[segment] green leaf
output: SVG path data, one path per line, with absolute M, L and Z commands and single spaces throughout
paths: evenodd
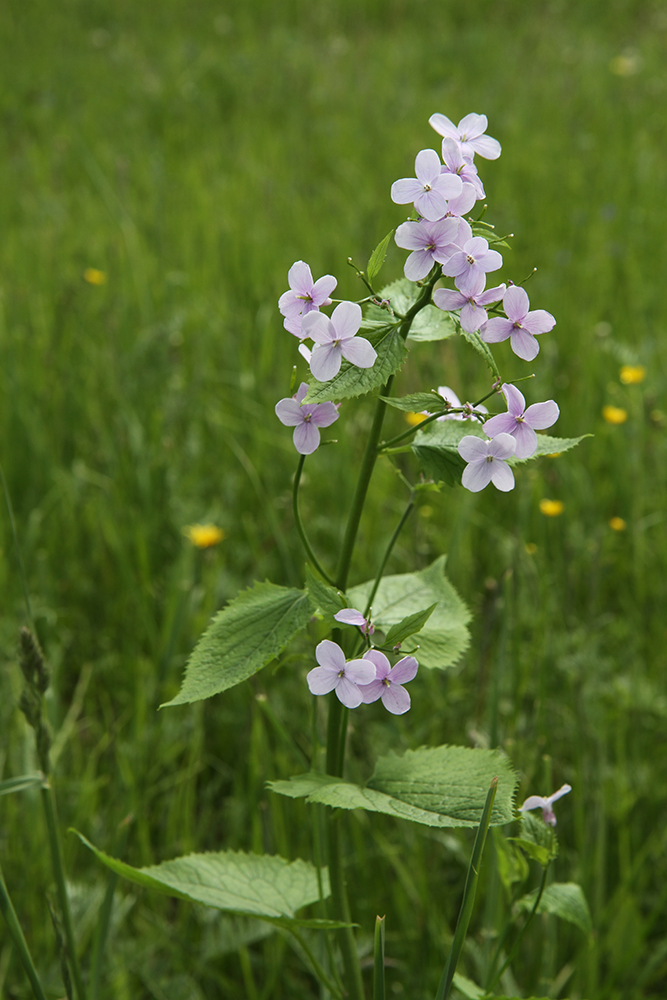
M 274 792 L 295 798 L 305 797 L 308 802 L 319 802 L 335 808 L 354 809 L 360 808 L 389 815 L 433 827 L 471 827 L 479 825 L 491 780 L 495 776 L 499 777 L 498 791 L 491 818 L 492 825 L 501 825 L 513 819 L 512 804 L 516 777 L 507 759 L 499 752 L 460 747 L 442 746 L 408 751 L 400 757 L 392 753 L 378 759 L 374 773 L 365 787 L 337 778 L 316 772 L 295 776 L 288 781 L 269 782 L 269 786 Z
M 405 278 L 401 278 L 382 289 L 378 294 L 379 298 L 389 300 L 391 307 L 399 314 L 404 316 L 416 301 L 421 289 L 416 284 Z M 386 311 L 372 304 L 367 309 L 366 314 L 369 319 L 380 319 L 386 315 Z
M 467 1000 L 481 1000 L 486 995 L 486 991 L 480 987 L 471 980 L 464 976 L 458 973 L 454 973 L 453 980 L 453 987 Z
M 519 837 L 509 838 L 528 855 L 544 867 L 557 857 L 558 851 L 558 841 L 553 827 L 547 825 L 541 817 L 534 816 L 531 812 L 527 811 L 521 814 L 521 827 Z
M 577 446 L 580 442 L 589 437 L 594 436 L 591 434 L 585 434 L 575 438 L 559 438 L 537 433 L 537 439 L 538 443 L 536 452 L 527 459 L 521 459 L 513 458 L 509 460 L 509 465 L 514 465 L 521 464 L 527 461 L 545 456 L 550 456 L 554 457 Z
M 434 603 L 428 608 L 424 610 L 408 616 L 396 625 L 392 626 L 386 634 L 385 641 L 385 646 L 393 646 L 404 641 L 408 637 L 421 631 L 435 609 L 438 603 Z
M 321 611 L 324 615 L 333 616 L 341 610 L 350 606 L 344 593 L 326 583 L 312 571 L 310 567 L 306 565 L 306 586 L 313 606 Z
M 360 368 L 343 359 L 339 373 L 326 383 L 312 379 L 305 400 L 308 404 L 327 401 L 336 402 L 349 398 L 360 396 L 385 385 L 388 379 L 400 369 L 407 357 L 407 350 L 396 326 L 389 326 L 385 325 L 374 331 L 367 331 L 367 338 L 374 347 L 378 355 L 373 366 L 369 368 Z
M 457 323 L 458 330 L 464 338 L 476 351 L 485 361 L 496 379 L 501 377 L 493 355 L 488 345 L 482 339 L 478 331 L 468 333 Z
M 420 412 L 425 411 L 432 414 L 446 411 L 446 402 L 444 398 L 433 390 L 427 393 L 417 393 L 411 394 L 401 397 L 380 397 L 390 406 L 399 410 L 409 412 Z
M 392 229 L 380 242 L 373 251 L 369 259 L 366 275 L 368 280 L 371 284 L 381 269 L 385 261 L 388 247 L 391 238 L 395 230 Z
M 192 901 L 230 913 L 255 917 L 280 926 L 342 926 L 329 921 L 301 919 L 295 917 L 296 911 L 319 900 L 317 869 L 303 860 L 289 861 L 277 856 L 257 855 L 233 851 L 193 854 L 167 861 L 157 865 L 138 869 L 109 856 L 94 846 L 81 834 L 74 830 L 82 842 L 110 869 L 137 885 L 154 889 L 164 894 Z M 328 871 L 322 868 L 322 889 L 325 899 L 330 893 Z
M 492 834 L 496 856 L 498 874 L 505 889 L 510 895 L 512 885 L 516 882 L 523 882 L 528 877 L 529 871 L 528 862 L 515 843 L 506 838 L 500 830 L 494 829 Z
M 592 922 L 588 905 L 581 886 L 575 883 L 553 883 L 545 888 L 537 909 L 537 913 L 549 913 L 573 924 L 580 928 L 586 934 L 590 934 L 592 930 Z M 517 903 L 517 907 L 521 910 L 530 911 L 535 903 L 537 889 L 522 897 Z
M 470 618 L 470 612 L 445 576 L 446 556 L 441 556 L 430 566 L 418 572 L 389 576 L 382 579 L 373 603 L 373 623 L 386 633 L 406 617 L 419 612 L 436 602 L 437 606 L 421 631 L 419 638 L 420 648 L 417 656 L 420 666 L 431 668 L 445 668 L 455 663 L 469 644 L 469 635 L 466 625 Z M 374 581 L 368 581 L 348 591 L 348 597 L 354 607 L 365 607 Z
M 257 584 L 242 593 L 216 615 L 189 658 L 180 692 L 166 705 L 173 706 L 205 699 L 236 685 L 254 674 L 279 654 L 295 634 L 305 627 L 312 616 L 313 611 L 308 593 L 300 590 L 286 588 L 266 582 Z
M 450 313 L 442 310 L 433 305 L 427 305 L 417 313 L 412 323 L 407 340 L 415 342 L 440 341 L 456 335 L 457 329 Z
M 40 773 L 34 773 L 0 781 L 0 796 L 23 790 L 41 784 L 44 780 L 44 776 Z

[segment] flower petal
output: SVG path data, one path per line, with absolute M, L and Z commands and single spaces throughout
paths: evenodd
M 356 626 L 360 626 L 366 624 L 366 619 L 358 610 L 347 608 L 336 613 L 333 617 L 339 622 Z
M 491 480 L 491 475 L 494 462 L 476 461 L 466 466 L 463 472 L 462 479 L 462 485 L 469 490 L 473 492 L 478 492 L 485 488 Z
M 337 285 L 337 279 L 331 275 L 324 275 L 315 282 L 312 289 L 311 297 L 315 306 L 326 304 L 331 294 L 335 289 Z
M 377 357 L 377 353 L 369 341 L 362 337 L 356 336 L 342 342 L 341 347 L 342 355 L 352 364 L 361 368 L 369 368 L 373 366 Z
M 338 644 L 330 640 L 323 640 L 316 647 L 315 654 L 317 662 L 322 666 L 328 667 L 339 672 L 345 669 L 345 657 L 342 649 Z
M 504 461 L 495 461 L 489 464 L 491 471 L 491 480 L 496 488 L 501 491 L 507 492 L 513 489 L 515 485 L 515 481 L 513 473 L 510 467 Z
M 510 337 L 514 328 L 512 323 L 509 319 L 505 319 L 501 317 L 493 317 L 486 323 L 480 331 L 481 340 L 487 343 L 498 343 L 503 341 Z
M 372 662 L 376 669 L 376 680 L 382 680 L 390 675 L 391 669 L 389 661 L 386 655 L 379 650 L 373 649 L 368 651 L 364 654 L 363 659 Z
M 411 701 L 409 693 L 399 684 L 391 684 L 385 688 L 381 696 L 382 703 L 386 710 L 395 715 L 405 714 L 410 709 Z
M 359 706 L 362 702 L 362 695 L 357 685 L 346 677 L 340 677 L 335 690 L 339 701 L 348 708 L 353 709 Z
M 393 183 L 391 187 L 391 198 L 394 203 L 399 204 L 405 204 L 413 202 L 424 190 L 423 185 L 420 181 L 410 178 L 403 178 Z
M 320 433 L 318 428 L 310 421 L 305 421 L 295 428 L 293 435 L 293 443 L 298 453 L 304 455 L 309 455 L 316 451 L 320 443 Z
M 340 414 L 336 405 L 330 402 L 325 402 L 321 404 L 317 404 L 313 407 L 312 422 L 316 427 L 328 427 L 337 420 Z
M 571 786 L 568 784 L 563 784 L 561 788 L 551 795 L 546 801 L 551 804 L 572 790 Z
M 504 461 L 511 457 L 515 454 L 516 444 L 515 438 L 505 432 L 494 436 L 488 447 L 488 453 L 495 459 Z
M 534 796 L 529 796 L 518 810 L 520 812 L 531 810 L 537 808 L 543 808 L 548 807 L 548 800 L 544 797 L 533 795 Z
M 488 126 L 488 120 L 486 115 L 473 113 L 470 113 L 460 120 L 458 124 L 458 132 L 460 137 L 465 137 L 466 141 L 470 141 L 475 138 L 483 134 Z
M 524 396 L 517 387 L 510 383 L 504 383 L 501 388 L 507 402 L 508 412 L 515 417 L 519 417 L 523 415 L 526 408 Z
M 410 254 L 405 263 L 404 268 L 405 277 L 412 281 L 419 281 L 426 277 L 432 268 L 434 261 L 432 252 L 424 249 L 419 249 Z
M 427 184 L 432 186 L 440 176 L 441 164 L 440 158 L 437 152 L 432 149 L 424 149 L 419 152 L 415 159 L 415 173 L 422 185 Z
M 450 311 L 460 309 L 465 305 L 467 298 L 462 293 L 457 290 L 445 289 L 437 289 L 433 294 L 433 302 L 439 308 L 446 311 Z
M 363 659 L 354 659 L 347 662 L 345 670 L 346 676 L 359 685 L 369 684 L 376 679 L 376 665 L 370 660 L 364 657 Z
M 503 299 L 503 307 L 507 316 L 513 323 L 518 322 L 522 322 L 528 312 L 530 303 L 528 296 L 524 289 L 515 285 L 511 285 L 504 294 Z
M 310 692 L 314 695 L 323 695 L 327 694 L 335 688 L 339 680 L 337 672 L 329 668 L 323 666 L 312 669 L 307 675 L 307 681 Z
M 463 330 L 468 333 L 475 333 L 488 319 L 488 315 L 485 309 L 481 306 L 476 306 L 472 301 L 467 301 L 461 311 L 460 318 L 461 325 Z
M 318 344 L 313 351 L 311 359 L 311 372 L 318 381 L 326 382 L 333 378 L 340 371 L 341 361 L 341 347 L 333 344 L 320 345 Z
M 338 338 L 344 339 L 353 337 L 359 329 L 362 321 L 362 310 L 358 303 L 350 301 L 344 301 L 337 305 L 332 314 L 331 318 L 331 322 L 336 332 Z
M 397 245 L 403 249 L 416 250 L 422 250 L 432 242 L 431 233 L 431 227 L 427 224 L 412 221 L 408 221 L 398 226 L 394 238 Z
M 547 401 L 533 404 L 527 408 L 524 414 L 524 421 L 531 427 L 535 429 L 544 429 L 552 426 L 558 420 L 560 412 L 558 405 L 553 399 Z
M 312 311 L 303 316 L 301 324 L 301 336 L 304 338 L 309 337 L 317 343 L 323 344 L 328 343 L 335 338 L 335 332 L 331 326 L 331 322 L 327 316 L 316 311 Z
M 378 700 L 386 689 L 386 687 L 381 680 L 377 680 L 365 685 L 360 685 L 359 689 L 362 699 L 365 704 L 369 704 Z
M 516 418 L 511 413 L 502 413 L 491 418 L 484 423 L 484 431 L 491 439 L 501 433 L 513 434 L 517 426 Z
M 485 461 L 489 453 L 489 442 L 477 436 L 471 435 L 465 435 L 459 442 L 458 447 L 458 451 L 462 458 L 467 462 L 472 462 Z
M 495 139 L 489 136 L 484 135 L 471 139 L 467 140 L 477 154 L 486 159 L 493 160 L 498 158 L 501 154 L 502 148 L 500 143 Z
M 397 662 L 390 672 L 389 679 L 396 684 L 403 684 L 413 680 L 418 671 L 418 662 L 414 656 L 406 656 Z
M 556 321 L 552 314 L 542 309 L 530 311 L 522 320 L 522 325 L 530 334 L 537 335 L 551 331 L 556 324 Z
M 539 352 L 539 345 L 535 337 L 524 330 L 513 328 L 511 335 L 511 346 L 514 353 L 519 357 L 527 361 L 532 361 Z
M 312 272 L 308 264 L 302 261 L 298 261 L 293 264 L 288 273 L 288 282 L 291 289 L 298 294 L 310 297 L 313 286 Z
M 450 137 L 454 139 L 458 138 L 458 129 L 451 120 L 444 115 L 439 113 L 435 113 L 429 117 L 429 123 L 439 135 Z
M 524 459 L 533 455 L 537 448 L 537 436 L 534 430 L 524 420 L 516 424 L 513 434 L 516 442 L 515 458 L 519 459 Z
M 300 406 L 293 398 L 284 398 L 277 403 L 275 407 L 275 413 L 279 420 L 286 426 L 296 426 L 302 423 L 303 419 L 303 414 Z

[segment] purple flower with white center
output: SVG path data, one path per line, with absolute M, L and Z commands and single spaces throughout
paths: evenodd
M 344 706 L 351 709 L 359 706 L 363 700 L 359 685 L 368 685 L 373 681 L 376 672 L 374 664 L 365 659 L 355 659 L 346 662 L 342 648 L 330 640 L 323 640 L 316 648 L 316 658 L 319 665 L 307 674 L 307 682 L 312 695 L 324 695 L 333 691 Z
M 399 247 L 413 251 L 406 260 L 404 267 L 405 276 L 410 280 L 415 281 L 421 280 L 429 273 L 435 262 L 442 263 L 447 260 L 456 249 L 453 245 L 458 236 L 461 221 L 457 218 L 449 218 L 436 222 L 423 220 L 419 222 L 409 221 L 402 224 L 396 229 L 395 242 Z
M 357 609 L 347 608 L 341 610 L 333 616 L 338 622 L 351 625 L 358 626 L 364 635 L 373 635 L 375 631 L 375 627 L 371 623 L 370 618 L 366 619 Z
M 275 412 L 279 419 L 284 425 L 296 427 L 293 434 L 293 442 L 297 452 L 303 455 L 312 454 L 318 447 L 320 443 L 320 427 L 328 427 L 339 418 L 338 407 L 330 401 L 318 404 L 303 404 L 309 385 L 303 381 L 294 397 L 281 399 L 275 406 Z
M 393 183 L 391 189 L 391 197 L 395 204 L 407 204 L 412 202 L 420 215 L 430 221 L 437 221 L 443 217 L 447 210 L 446 200 L 462 194 L 462 181 L 458 176 L 441 172 L 441 162 L 436 150 L 428 149 L 418 152 L 415 162 L 416 179 L 404 178 Z
M 444 114 L 436 113 L 429 118 L 429 124 L 441 135 L 455 140 L 460 146 L 463 155 L 471 159 L 476 152 L 485 159 L 495 159 L 499 157 L 501 152 L 501 147 L 498 141 L 484 134 L 488 126 L 487 116 L 473 113 L 466 115 L 456 126 Z
M 515 454 L 516 441 L 510 434 L 501 433 L 491 440 L 485 440 L 473 435 L 468 435 L 462 438 L 458 446 L 459 455 L 468 463 L 462 474 L 462 486 L 473 492 L 479 492 L 492 482 L 497 489 L 504 492 L 512 490 L 515 484 L 513 472 L 505 462 Z
M 512 284 L 503 295 L 503 305 L 507 318 L 495 317 L 489 320 L 480 331 L 481 339 L 487 343 L 498 343 L 510 338 L 511 348 L 516 355 L 526 361 L 532 361 L 539 352 L 539 345 L 535 339 L 536 335 L 548 332 L 555 326 L 556 321 L 552 314 L 542 309 L 529 311 L 529 297 L 523 288 Z
M 362 309 L 356 302 L 344 301 L 335 308 L 330 319 L 320 312 L 312 312 L 304 316 L 302 323 L 302 336 L 311 338 L 316 345 L 312 353 L 310 364 L 312 374 L 320 381 L 329 381 L 340 371 L 342 357 L 357 367 L 366 368 L 372 367 L 378 355 L 368 340 L 356 336 L 362 322 Z
M 440 396 L 444 397 L 452 408 L 459 409 L 463 406 L 456 393 L 449 386 L 439 386 L 437 390 Z M 472 419 L 472 415 L 469 411 L 468 413 L 448 413 L 436 418 L 437 421 L 454 420 L 463 421 Z M 483 404 L 475 408 L 478 412 L 488 413 L 487 409 Z M 471 403 L 465 405 L 472 410 Z
M 282 294 L 278 303 L 280 312 L 284 317 L 284 327 L 295 336 L 302 338 L 301 325 L 302 316 L 323 306 L 327 306 L 331 304 L 330 296 L 337 284 L 337 279 L 331 275 L 326 275 L 313 282 L 312 273 L 309 266 L 304 261 L 296 261 L 288 272 L 288 282 L 290 286 L 290 290 Z
M 503 298 L 506 288 L 505 283 L 485 291 L 485 274 L 480 274 L 471 282 L 465 293 L 457 290 L 439 289 L 433 293 L 433 301 L 436 306 L 446 311 L 461 310 L 460 320 L 463 330 L 469 333 L 477 331 L 488 319 L 488 315 L 484 307 L 497 302 Z
M 492 439 L 500 433 L 509 433 L 516 439 L 515 458 L 520 459 L 527 458 L 534 454 L 537 448 L 537 439 L 536 430 L 544 429 L 553 425 L 559 417 L 559 407 L 554 400 L 533 404 L 527 408 L 523 394 L 513 384 L 503 384 L 501 388 L 507 402 L 508 412 L 494 416 L 484 424 L 484 431 Z
M 360 690 L 363 702 L 369 704 L 381 699 L 384 706 L 391 714 L 400 715 L 408 711 L 411 704 L 410 695 L 402 685 L 410 681 L 416 676 L 418 669 L 418 662 L 413 656 L 407 656 L 398 661 L 392 669 L 388 659 L 380 650 L 373 649 L 364 653 L 364 659 L 373 663 L 376 671 L 375 680 L 365 685 L 360 685 Z
M 535 795 L 528 797 L 518 811 L 521 812 L 539 808 L 543 809 L 543 818 L 545 823 L 553 827 L 557 826 L 557 820 L 552 807 L 553 803 L 572 790 L 570 784 L 563 784 L 560 789 L 548 797 L 543 797 Z
M 500 268 L 503 262 L 501 254 L 496 251 L 489 249 L 488 241 L 482 237 L 474 237 L 465 242 L 460 250 L 452 255 L 450 259 L 443 265 L 443 274 L 455 278 L 457 287 L 463 292 L 467 292 L 475 286 L 475 282 L 480 276 L 484 277 L 486 273 L 494 271 Z
M 444 164 L 441 171 L 454 174 L 460 177 L 463 182 L 472 185 L 476 196 L 475 201 L 486 197 L 483 185 L 476 168 L 470 159 L 465 158 L 458 143 L 454 139 L 444 138 L 442 145 L 442 157 Z

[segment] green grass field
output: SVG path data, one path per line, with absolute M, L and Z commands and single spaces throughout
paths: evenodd
M 392 180 L 409 175 L 418 149 L 440 146 L 427 118 L 484 112 L 504 151 L 497 163 L 480 162 L 492 223 L 514 236 L 501 276 L 519 279 L 537 267 L 528 287 L 532 304 L 556 315 L 556 330 L 543 340 L 529 401 L 556 397 L 562 410 L 557 435 L 594 434 L 573 451 L 523 468 L 514 493 L 428 492 L 392 554 L 390 573 L 420 568 L 447 551 L 449 577 L 474 612 L 472 647 L 454 670 L 429 674 L 408 718 L 390 719 L 378 710 L 352 732 L 353 754 L 365 776 L 376 752 L 449 742 L 505 748 L 521 776 L 520 796 L 572 784 L 560 811 L 558 877 L 584 886 L 596 928 L 590 940 L 575 928 L 538 921 L 527 937 L 519 986 L 526 994 L 607 1000 L 660 998 L 667 992 L 666 646 L 667 312 L 665 305 L 667 11 L 657 0 L 428 3 L 423 0 L 164 1 L 158 6 L 118 0 L 7 0 L 0 6 L 2 151 L 0 157 L 0 458 L 11 494 L 37 628 L 55 676 L 48 706 L 57 741 L 56 783 L 63 830 L 73 825 L 103 849 L 143 866 L 193 850 L 241 848 L 307 858 L 313 852 L 307 807 L 267 793 L 265 781 L 294 773 L 298 760 L 272 724 L 262 699 L 291 732 L 311 717 L 302 658 L 200 705 L 156 711 L 177 692 L 184 662 L 213 612 L 254 579 L 301 585 L 303 559 L 293 529 L 290 494 L 296 454 L 272 407 L 288 391 L 294 347 L 275 305 L 295 259 L 338 277 L 341 298 L 363 295 L 346 258 L 364 264 L 376 243 L 407 214 L 388 198 Z M 241 930 L 215 913 L 118 884 L 101 1000 L 316 997 L 318 989 L 280 934 L 238 947 Z M 471 840 L 355 813 L 347 848 L 361 938 L 371 960 L 374 915 L 386 912 L 390 994 L 415 1000 L 433 996 L 459 904 Z M 50 998 L 65 994 L 44 892 L 53 891 L 38 798 L 32 791 L 0 797 L 0 857 L 4 875 Z M 351 402 L 336 430 L 339 442 L 309 462 L 301 505 L 317 550 L 333 560 L 355 478 L 369 407 Z M 18 709 L 17 631 L 26 616 L 7 512 L 0 517 L 1 583 L 0 780 L 36 769 L 32 738 Z M 468 400 L 491 388 L 477 358 L 464 343 L 416 344 L 400 392 L 448 384 Z M 353 569 L 353 583 L 371 576 L 406 496 L 389 463 L 378 464 Z M 71 834 L 64 842 L 85 968 L 107 875 Z M 462 969 L 472 976 L 484 961 L 502 903 L 491 851 Z M 0 994 L 13 1000 L 31 995 L 3 925 L 0 931 Z M 219 547 L 197 551 L 182 533 L 193 522 L 214 522 L 227 533 Z M 392 247 L 382 276 L 388 282 L 402 275 L 403 253 Z M 623 385 L 618 372 L 626 363 L 647 368 L 641 384 Z M 504 344 L 497 351 L 510 375 L 526 373 Z M 563 501 L 560 516 L 544 516 L 538 504 L 544 498 Z M 621 425 L 604 421 L 605 404 L 628 412 Z M 83 279 L 90 267 L 105 273 L 102 285 Z M 393 434 L 406 427 L 395 410 Z

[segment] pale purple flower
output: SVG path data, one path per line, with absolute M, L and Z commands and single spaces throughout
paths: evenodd
M 436 306 L 446 311 L 461 310 L 460 319 L 462 329 L 470 334 L 476 331 L 489 319 L 485 307 L 501 300 L 506 289 L 505 283 L 485 291 L 485 274 L 479 274 L 471 281 L 465 293 L 459 290 L 439 289 L 433 293 L 433 301 Z
M 418 669 L 417 660 L 411 656 L 404 657 L 391 668 L 388 658 L 380 651 L 375 648 L 364 653 L 364 659 L 373 663 L 376 670 L 375 678 L 372 682 L 359 686 L 363 702 L 369 704 L 381 699 L 384 706 L 390 713 L 397 715 L 403 714 L 409 710 L 411 702 L 409 694 L 402 685 L 410 681 L 416 676 Z
M 368 340 L 355 336 L 360 327 L 362 319 L 361 307 L 356 303 L 344 300 L 335 308 L 330 319 L 322 313 L 312 312 L 304 317 L 302 323 L 302 336 L 311 338 L 316 345 L 312 353 L 310 364 L 312 374 L 320 381 L 329 381 L 340 371 L 342 357 L 357 367 L 366 368 L 372 367 L 378 355 Z
M 462 193 L 458 197 L 447 200 L 447 211 L 444 217 L 462 217 L 472 209 L 478 199 L 475 187 L 470 183 L 464 181 Z M 472 232 L 468 238 L 472 237 Z
M 509 433 L 516 439 L 515 458 L 520 459 L 527 458 L 534 454 L 537 448 L 537 439 L 536 430 L 548 428 L 554 424 L 559 416 L 559 407 L 554 400 L 533 404 L 527 408 L 523 394 L 513 384 L 503 384 L 501 388 L 507 402 L 508 412 L 494 416 L 484 424 L 484 432 L 493 439 L 500 433 Z
M 524 289 L 512 284 L 503 295 L 503 307 L 508 318 L 494 317 L 488 321 L 480 331 L 481 339 L 487 343 L 498 343 L 510 338 L 511 348 L 516 355 L 526 361 L 532 361 L 540 351 L 535 336 L 552 330 L 556 323 L 554 316 L 543 309 L 529 311 L 529 298 Z
M 330 401 L 318 404 L 306 404 L 302 402 L 308 392 L 308 384 L 302 381 L 297 392 L 293 397 L 280 400 L 275 407 L 275 412 L 281 422 L 286 426 L 294 426 L 293 442 L 297 452 L 303 455 L 312 454 L 318 447 L 320 443 L 320 427 L 328 427 L 339 418 L 338 407 Z
M 402 224 L 396 229 L 395 242 L 399 247 L 413 251 L 408 257 L 404 266 L 404 273 L 409 280 L 416 281 L 424 279 L 433 266 L 434 262 L 444 263 L 457 248 L 452 245 L 459 236 L 460 219 L 452 217 L 436 222 L 423 220 L 419 222 L 409 221 Z
M 476 168 L 470 159 L 465 158 L 458 142 L 451 138 L 444 138 L 442 145 L 442 158 L 444 162 L 442 172 L 452 173 L 460 177 L 463 183 L 472 185 L 475 192 L 475 201 L 486 197 L 483 185 Z
M 439 386 L 437 390 L 440 396 L 444 397 L 448 402 L 452 408 L 459 409 L 464 407 L 456 393 L 449 386 Z M 463 421 L 473 419 L 470 411 L 465 413 L 448 413 L 438 417 L 436 421 L 456 420 Z M 487 408 L 483 405 L 479 405 L 475 409 L 480 412 L 484 413 L 488 412 Z M 471 404 L 466 404 L 466 408 L 472 409 Z
M 560 789 L 548 797 L 543 797 L 535 795 L 528 797 L 518 811 L 521 812 L 539 808 L 543 809 L 543 818 L 546 823 L 554 828 L 557 824 L 557 820 L 551 805 L 560 798 L 572 790 L 570 784 L 563 784 Z
M 514 476 L 506 461 L 514 455 L 516 444 L 515 439 L 507 433 L 502 433 L 487 441 L 476 436 L 468 435 L 462 438 L 458 446 L 459 455 L 468 463 L 462 474 L 462 486 L 473 492 L 478 492 L 492 482 L 496 488 L 504 492 L 512 490 L 515 484 Z
M 309 265 L 302 261 L 296 261 L 288 272 L 288 282 L 290 286 L 290 290 L 282 294 L 278 303 L 280 312 L 284 317 L 284 327 L 295 336 L 302 338 L 301 327 L 302 316 L 312 311 L 331 304 L 330 296 L 337 284 L 337 279 L 331 275 L 326 275 L 313 282 L 312 274 Z
M 443 274 L 455 278 L 457 287 L 464 292 L 468 292 L 472 288 L 479 277 L 498 269 L 502 266 L 502 257 L 499 252 L 489 249 L 488 241 L 482 237 L 474 237 L 465 242 L 460 250 L 452 255 L 448 261 L 443 265 Z
M 416 179 L 404 178 L 393 183 L 391 189 L 391 197 L 395 204 L 406 204 L 412 202 L 420 215 L 430 221 L 436 221 L 442 218 L 447 210 L 446 200 L 462 194 L 462 180 L 454 174 L 441 173 L 441 165 L 440 158 L 434 149 L 425 149 L 418 153 L 415 162 Z
M 464 156 L 472 159 L 475 153 L 487 159 L 495 159 L 499 157 L 501 152 L 501 147 L 498 141 L 484 134 L 488 125 L 487 116 L 473 113 L 466 115 L 456 126 L 443 114 L 437 113 L 430 116 L 429 123 L 440 135 L 454 139 L 459 145 Z
M 365 659 L 354 659 L 346 662 L 344 654 L 340 646 L 330 640 L 323 640 L 316 648 L 316 658 L 319 665 L 307 674 L 307 682 L 312 695 L 324 695 L 334 691 L 342 704 L 351 709 L 359 706 L 363 700 L 359 685 L 368 685 L 374 679 L 376 671 L 373 663 Z
M 351 625 L 358 626 L 364 635 L 373 635 L 375 631 L 375 627 L 371 623 L 370 618 L 366 619 L 357 609 L 347 608 L 341 610 L 333 616 L 338 622 Z

